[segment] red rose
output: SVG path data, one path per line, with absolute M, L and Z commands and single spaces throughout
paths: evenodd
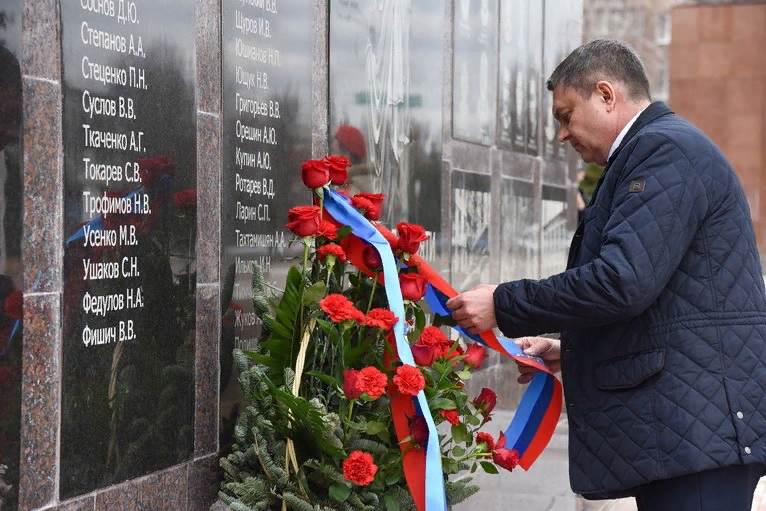
M 420 243 L 427 240 L 428 238 L 423 227 L 417 224 L 399 223 L 397 226 L 397 233 L 399 237 L 398 246 L 399 250 L 412 254 L 417 253 Z
M 348 178 L 347 173 L 347 169 L 349 166 L 349 162 L 348 158 L 339 156 L 328 156 L 324 158 L 324 162 L 328 165 L 330 181 L 335 185 L 341 185 L 345 184 Z
M 344 381 L 344 393 L 348 399 L 354 400 L 361 396 L 361 392 L 357 389 L 356 385 L 359 375 L 359 370 L 349 369 L 343 371 Z
M 180 211 L 185 214 L 192 214 L 196 212 L 197 198 L 197 189 L 188 189 L 182 191 L 176 192 L 173 197 L 175 203 Z
M 425 345 L 417 343 L 418 344 L 411 345 L 411 350 L 416 364 L 423 366 L 431 366 L 436 359 L 438 354 L 438 349 L 433 346 Z
M 318 249 L 318 257 L 320 261 L 324 261 L 327 255 L 331 255 L 342 262 L 346 262 L 346 255 L 343 249 L 339 245 L 335 244 L 326 244 Z
M 429 326 L 424 329 L 417 342 L 414 346 L 425 346 L 433 349 L 435 358 L 443 357 L 447 355 L 452 346 L 453 342 L 449 340 L 439 328 L 433 326 Z
M 351 200 L 351 204 L 354 208 L 366 211 L 369 211 L 373 207 L 371 202 L 367 199 L 359 196 L 360 195 L 355 195 Z
M 291 208 L 288 212 L 288 222 L 285 226 L 297 236 L 302 237 L 311 236 L 316 234 L 320 226 L 320 209 L 316 206 L 298 206 Z
M 396 374 L 393 379 L 400 393 L 415 396 L 425 388 L 425 380 L 420 370 L 416 367 L 407 364 L 397 367 Z
M 337 237 L 337 227 L 331 222 L 324 219 L 320 221 L 320 225 L 318 230 L 316 234 L 319 236 L 322 236 L 331 240 L 335 240 Z M 325 211 L 324 215 L 326 218 L 327 214 Z
M 410 273 L 404 274 L 405 273 L 399 275 L 400 285 L 403 299 L 414 301 L 418 301 L 422 299 L 426 291 L 427 280 L 423 277 L 416 273 Z
M 495 449 L 495 444 L 494 440 L 490 434 L 485 432 L 478 432 L 476 438 L 476 442 L 477 444 L 481 443 L 485 443 L 487 446 L 487 452 L 492 453 Z M 488 454 L 488 458 L 489 456 L 492 454 Z
M 367 394 L 369 398 L 374 400 L 379 398 L 385 393 L 388 380 L 387 376 L 375 367 L 369 366 L 360 370 L 356 383 L 356 387 L 359 392 Z
M 386 330 L 390 330 L 397 323 L 398 319 L 393 312 L 387 309 L 379 308 L 374 308 L 366 315 L 366 325 L 379 328 Z
M 414 442 L 420 446 L 424 446 L 427 444 L 429 436 L 428 426 L 424 417 L 417 415 L 408 419 L 409 432 L 412 437 Z
M 19 289 L 9 294 L 4 301 L 4 312 L 7 317 L 13 320 L 18 320 L 22 318 L 23 310 L 23 294 Z
M 313 189 L 320 188 L 326 185 L 330 180 L 329 166 L 325 160 L 307 160 L 302 163 L 301 168 L 301 178 L 303 182 L 308 188 Z
M 519 453 L 514 449 L 509 450 L 502 448 L 497 448 L 493 454 L 493 460 L 495 464 L 510 471 L 512 471 L 518 464 L 520 460 Z
M 340 294 L 331 294 L 322 299 L 319 303 L 321 308 L 329 315 L 332 321 L 339 322 L 346 320 L 354 320 L 364 324 L 365 315 L 355 307 L 349 299 Z
M 456 426 L 460 424 L 459 416 L 456 409 L 448 410 L 442 409 L 441 414 L 449 423 Z
M 465 355 L 464 362 L 475 369 L 480 367 L 489 355 L 486 349 L 481 345 L 477 343 L 468 345 Z
M 371 207 L 365 211 L 364 215 L 368 220 L 375 221 L 379 220 L 382 212 L 382 207 L 385 196 L 382 194 L 360 193 L 355 196 L 366 199 L 371 203 Z
M 493 410 L 496 405 L 496 394 L 492 390 L 487 388 L 483 388 L 480 393 L 478 397 L 473 401 L 474 406 L 485 416 L 485 421 L 488 416 Z
M 156 156 L 156 157 L 139 160 L 139 179 L 143 186 L 148 187 L 156 186 L 162 177 L 166 175 L 172 178 L 175 174 L 175 168 L 171 159 L 167 156 Z
M 345 478 L 355 484 L 363 486 L 368 484 L 373 481 L 378 468 L 374 463 L 371 455 L 361 451 L 353 451 L 346 460 L 344 460 L 342 466 Z
M 376 247 L 372 245 L 366 245 L 363 250 L 362 255 L 364 264 L 369 269 L 373 271 L 377 271 L 381 269 L 383 265 L 381 257 Z

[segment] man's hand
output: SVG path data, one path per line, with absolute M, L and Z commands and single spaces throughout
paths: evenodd
M 526 355 L 535 356 L 542 358 L 554 373 L 560 371 L 561 366 L 560 341 L 541 337 L 524 337 L 516 340 L 516 343 Z M 520 383 L 525 384 L 530 382 L 534 374 L 540 370 L 517 361 L 517 365 L 520 373 L 521 373 L 517 380 Z
M 478 334 L 484 331 L 497 327 L 493 294 L 497 286 L 495 285 L 480 285 L 467 292 L 461 294 L 449 300 L 446 305 L 452 312 L 452 316 L 462 328 L 471 334 Z

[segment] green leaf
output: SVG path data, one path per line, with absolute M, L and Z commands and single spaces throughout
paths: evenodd
M 461 370 L 463 371 L 458 371 L 456 374 L 460 379 L 465 380 L 469 380 L 472 376 L 470 372 L 465 370 Z
M 468 424 L 473 426 L 477 426 L 481 424 L 481 422 L 478 418 L 473 415 L 465 415 L 464 417 L 464 421 Z
M 442 409 L 449 410 L 453 410 L 457 408 L 456 402 L 449 398 L 439 397 L 441 398 L 436 398 L 429 401 L 429 410 L 436 411 Z
M 366 432 L 369 435 L 376 435 L 387 428 L 382 422 L 376 421 L 371 421 L 367 423 Z
M 345 502 L 349 497 L 351 493 L 351 489 L 347 486 L 342 484 L 334 484 L 329 487 L 329 494 L 330 498 L 338 502 Z
M 379 431 L 377 435 L 380 440 L 387 444 L 391 444 L 391 438 L 388 429 L 383 429 L 385 430 Z
M 454 424 L 451 428 L 452 438 L 457 443 L 467 443 L 471 441 L 471 436 L 468 432 L 465 424 L 460 424 L 456 426 Z
M 462 448 L 458 446 L 454 446 L 451 451 L 452 455 L 457 457 L 461 457 L 465 455 L 465 449 Z
M 344 225 L 343 227 L 337 230 L 337 241 L 339 241 L 349 234 L 351 233 L 352 229 L 350 226 L 346 226 Z
M 303 304 L 306 305 L 317 302 L 322 298 L 323 298 L 326 292 L 326 287 L 324 282 L 320 281 L 310 286 L 303 294 L 302 301 Z
M 481 466 L 486 473 L 493 474 L 499 474 L 498 470 L 494 464 L 487 461 L 482 461 L 480 462 Z
M 384 500 L 386 507 L 386 511 L 399 511 L 400 507 L 399 503 L 397 499 L 390 495 L 385 495 Z
M 319 379 L 325 383 L 331 386 L 339 387 L 341 386 L 339 380 L 336 378 L 327 374 L 317 371 L 306 371 L 306 375 L 315 377 Z
M 415 308 L 416 327 L 418 331 L 422 331 L 425 327 L 426 321 L 425 314 L 421 308 L 419 307 Z
M 402 470 L 398 469 L 389 472 L 386 476 L 385 481 L 386 479 L 386 484 L 390 486 L 395 484 L 400 481 L 403 475 Z
M 474 462 L 470 470 L 470 473 L 475 473 L 478 467 L 478 464 Z

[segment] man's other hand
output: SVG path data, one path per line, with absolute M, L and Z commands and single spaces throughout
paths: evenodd
M 471 290 L 461 294 L 449 300 L 446 305 L 452 312 L 452 316 L 462 328 L 471 334 L 478 334 L 487 330 L 493 329 L 497 326 L 493 294 L 497 286 L 495 285 L 479 285 Z
M 522 350 L 526 355 L 539 357 L 543 359 L 551 370 L 555 373 L 560 371 L 561 366 L 560 341 L 541 337 L 524 337 L 515 340 L 515 342 Z M 517 380 L 520 383 L 525 384 L 531 382 L 533 375 L 539 370 L 535 368 L 517 361 L 517 365 L 520 373 L 521 373 Z

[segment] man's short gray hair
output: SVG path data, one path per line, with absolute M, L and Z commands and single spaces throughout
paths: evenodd
M 557 86 L 571 87 L 587 98 L 594 90 L 596 84 L 602 80 L 620 82 L 626 86 L 629 99 L 634 101 L 643 100 L 651 100 L 649 84 L 644 67 L 639 56 L 628 44 L 614 40 L 601 39 L 592 41 L 577 48 L 560 63 L 554 71 L 546 84 L 548 90 L 553 91 Z

